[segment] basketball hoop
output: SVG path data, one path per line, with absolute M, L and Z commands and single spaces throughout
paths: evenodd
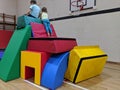
M 78 6 L 80 9 L 80 11 L 83 10 L 84 3 L 83 2 L 79 2 L 82 3 L 78 5 L 80 6 Z
M 83 10 L 84 4 L 83 0 L 75 0 L 71 2 L 71 6 L 78 8 L 80 11 Z

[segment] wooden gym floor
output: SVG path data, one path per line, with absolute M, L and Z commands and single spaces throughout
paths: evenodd
M 72 84 L 71 82 L 65 81 L 62 86 L 57 89 L 58 90 L 120 90 L 120 64 L 110 63 L 106 63 L 105 67 L 101 75 L 95 77 L 81 82 L 77 84 Z M 22 79 L 15 79 L 17 80 L 13 80 L 6 83 L 1 80 L 0 81 L 0 90 L 47 90 L 49 89 L 44 89 L 43 87 L 43 89 L 40 87 L 36 85 L 36 87 L 33 83 L 33 85 L 27 82 Z

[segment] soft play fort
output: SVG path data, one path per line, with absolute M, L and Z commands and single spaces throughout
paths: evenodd
M 62 85 L 64 78 L 74 83 L 77 83 L 100 74 L 102 71 L 104 67 L 105 63 L 107 59 L 107 55 L 98 47 L 100 46 L 77 46 L 76 38 L 72 38 L 58 37 L 52 24 L 51 23 L 52 32 L 53 32 L 51 37 L 48 37 L 45 29 L 44 26 L 39 18 L 34 18 L 27 16 L 23 15 L 23 16 L 18 17 L 17 24 L 17 29 L 13 32 L 14 31 L 0 30 L 0 79 L 4 81 L 8 81 L 16 79 L 20 77 L 24 79 L 27 79 L 34 78 L 33 82 L 38 85 L 41 85 L 52 90 L 57 90 L 55 89 Z

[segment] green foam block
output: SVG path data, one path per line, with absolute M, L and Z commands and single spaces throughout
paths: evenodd
M 17 29 L 19 29 L 23 28 L 27 25 L 30 25 L 31 22 L 41 23 L 41 20 L 39 18 L 35 18 L 25 15 L 18 17 L 17 22 Z
M 29 26 L 27 26 L 24 28 L 19 30 L 15 30 L 15 31 L 12 36 L 4 53 L 2 60 L 0 62 L 0 79 L 4 80 L 2 81 L 7 81 L 15 79 L 20 77 L 20 54 L 21 50 L 26 50 L 27 44 L 28 41 L 31 36 L 31 26 L 27 25 Z

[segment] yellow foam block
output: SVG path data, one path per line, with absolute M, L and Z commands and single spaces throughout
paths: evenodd
M 39 52 L 25 51 L 21 51 L 21 78 L 26 79 L 26 77 L 29 77 L 33 75 L 29 75 L 32 73 L 30 73 L 31 71 L 30 70 L 28 71 L 27 72 L 26 67 L 29 67 L 34 69 L 34 83 L 40 85 L 41 74 L 42 60 L 42 56 L 43 52 Z M 45 55 L 45 52 L 43 56 L 45 57 L 43 63 L 44 65 L 46 61 L 47 61 L 48 57 L 48 55 Z
M 99 48 L 99 46 L 77 46 L 73 48 L 70 52 L 68 66 L 68 68 L 65 75 L 65 78 L 73 82 L 73 83 L 77 83 L 83 80 L 86 80 L 87 79 L 95 76 L 101 74 L 102 71 L 106 62 L 107 58 L 107 56 L 104 51 Z

